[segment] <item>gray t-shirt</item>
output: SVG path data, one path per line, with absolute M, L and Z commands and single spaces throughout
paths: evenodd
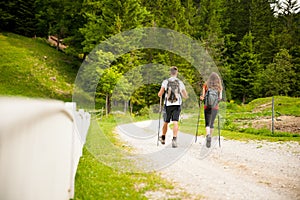
M 185 86 L 183 82 L 177 78 L 173 77 L 172 77 L 168 79 L 167 79 L 162 82 L 162 86 L 165 90 L 165 92 L 167 88 L 168 80 L 178 80 L 179 82 L 179 86 L 180 92 L 181 94 L 182 90 L 185 90 Z M 182 98 L 180 94 L 177 101 L 172 103 L 168 101 L 167 102 L 167 98 L 166 96 L 168 95 L 165 95 L 165 98 L 164 103 L 166 106 L 177 105 L 181 105 L 182 103 Z

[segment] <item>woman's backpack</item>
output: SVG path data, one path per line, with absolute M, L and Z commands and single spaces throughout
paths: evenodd
M 208 108 L 213 108 L 217 106 L 218 104 L 219 97 L 218 92 L 217 90 L 213 89 L 208 89 L 208 91 L 206 93 L 204 101 L 205 101 L 205 106 Z

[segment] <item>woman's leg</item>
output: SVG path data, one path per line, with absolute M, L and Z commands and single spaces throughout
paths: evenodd
M 205 109 L 204 112 L 205 117 L 205 121 L 206 135 L 209 135 L 210 133 L 210 127 L 211 113 L 211 109 Z
M 210 128 L 210 135 L 214 134 L 213 133 L 214 127 L 214 122 L 216 118 L 216 116 L 218 112 L 218 110 L 214 109 L 212 109 L 211 112 L 211 118 L 209 126 Z

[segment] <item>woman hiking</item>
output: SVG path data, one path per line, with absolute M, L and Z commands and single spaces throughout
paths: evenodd
M 222 98 L 222 89 L 223 91 L 221 79 L 217 73 L 213 72 L 212 72 L 209 77 L 207 81 L 204 84 L 202 90 L 202 94 L 200 97 L 200 101 L 204 100 L 204 114 L 205 118 L 206 136 L 206 144 L 207 148 L 210 148 L 211 144 L 211 140 L 213 133 L 214 127 L 214 123 L 219 107 L 219 102 Z

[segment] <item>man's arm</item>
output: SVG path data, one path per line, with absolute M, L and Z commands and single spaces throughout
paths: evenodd
M 184 88 L 181 92 L 181 93 L 184 98 L 188 98 L 188 95 L 186 90 Z
M 162 97 L 163 93 L 164 95 L 165 89 L 164 87 L 161 87 L 160 91 L 158 92 L 158 96 L 161 97 Z

